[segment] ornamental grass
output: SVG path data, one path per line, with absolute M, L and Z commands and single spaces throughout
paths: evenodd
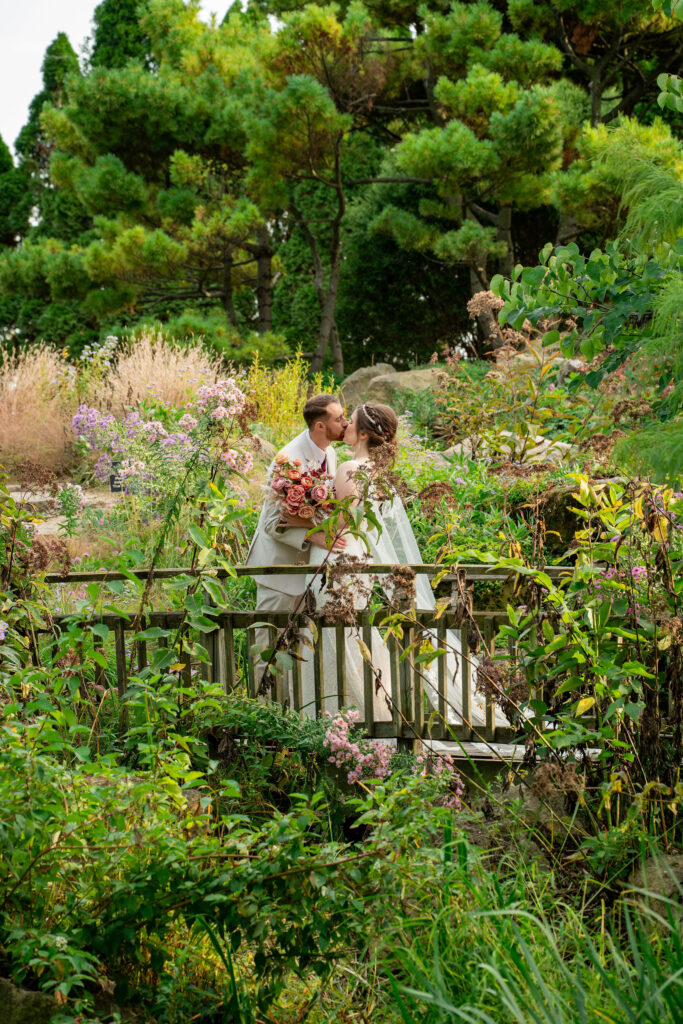
M 9 355 L 4 355 L 0 364 L 0 462 L 10 471 L 20 464 L 28 461 L 56 470 L 63 469 L 69 462 L 73 439 L 71 428 L 72 410 L 64 405 L 60 389 L 63 365 L 63 359 L 57 351 L 43 344 Z
M 181 346 L 166 339 L 161 332 L 142 331 L 127 344 L 119 349 L 111 372 L 99 381 L 90 396 L 91 404 L 119 415 L 128 407 L 137 407 L 146 402 L 159 401 L 177 408 L 182 408 L 191 403 L 193 397 L 201 385 L 213 384 L 224 373 L 219 360 L 207 352 L 200 344 Z

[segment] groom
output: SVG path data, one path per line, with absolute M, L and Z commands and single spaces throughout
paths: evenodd
M 342 440 L 348 424 L 342 406 L 333 395 L 319 394 L 309 399 L 304 406 L 303 415 L 307 428 L 281 450 L 291 459 L 300 459 L 303 466 L 320 469 L 333 477 L 337 472 L 337 456 L 330 443 Z M 279 501 L 271 501 L 267 494 L 245 564 L 255 566 L 291 564 L 308 564 L 311 544 L 326 548 L 325 535 L 322 531 L 307 538 L 308 529 L 281 524 L 281 505 Z M 282 575 L 255 575 L 257 586 L 256 610 L 264 612 L 289 612 L 295 609 L 306 587 L 306 575 Z M 267 630 L 258 630 L 257 643 L 268 646 L 270 637 Z M 334 541 L 334 550 L 342 550 L 347 542 L 341 537 Z M 268 471 L 267 490 L 273 470 L 273 462 Z

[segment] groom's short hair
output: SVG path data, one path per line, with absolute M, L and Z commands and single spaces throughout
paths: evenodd
M 303 411 L 303 417 L 309 429 L 313 428 L 316 422 L 320 420 L 326 421 L 327 415 L 327 410 L 330 405 L 339 401 L 338 398 L 330 394 L 319 394 L 309 398 L 305 404 Z

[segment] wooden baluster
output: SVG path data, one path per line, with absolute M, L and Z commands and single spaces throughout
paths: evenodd
M 127 687 L 127 672 L 124 625 L 123 621 L 119 620 L 114 624 L 116 665 L 117 683 L 117 690 L 119 698 L 123 700 Z
M 446 734 L 445 726 L 448 720 L 447 687 L 448 650 L 447 646 L 448 642 L 446 624 L 440 619 L 437 628 L 437 646 L 447 652 L 439 656 L 437 665 L 438 709 L 437 735 L 442 739 Z
M 415 659 L 420 652 L 416 648 L 411 655 L 412 667 L 413 707 L 413 721 L 415 737 L 413 752 L 418 753 L 421 749 L 421 739 L 423 734 L 424 724 L 424 691 L 422 671 L 421 665 L 415 663 Z
M 137 669 L 140 673 L 146 666 L 147 660 L 147 642 L 144 640 L 139 640 L 136 642 L 137 654 Z M 143 632 L 147 627 L 147 621 L 144 615 L 140 619 L 140 625 L 139 632 Z
M 256 642 L 255 635 L 255 631 L 252 627 L 247 627 L 246 632 L 246 651 L 247 673 L 247 689 L 248 695 L 252 698 L 256 696 L 257 684 L 256 686 L 255 664 L 254 657 L 251 652 L 252 647 Z
M 400 701 L 400 676 L 398 655 L 399 655 L 396 637 L 392 633 L 389 639 L 390 683 L 392 706 L 392 720 L 395 731 L 395 735 L 399 738 L 401 731 L 401 721 L 399 713 Z
M 223 633 L 224 671 L 222 677 L 224 690 L 226 694 L 230 693 L 235 686 L 236 682 L 235 648 L 234 639 L 234 630 L 233 621 L 229 614 L 224 614 L 221 618 L 223 625 L 222 635 Z
M 485 738 L 490 742 L 495 741 L 495 705 L 489 692 L 486 697 L 486 717 Z M 492 620 L 488 617 L 485 622 L 483 633 L 485 649 L 492 659 L 494 652 L 494 636 L 495 632 Z
M 374 676 L 372 667 L 363 657 L 364 697 L 364 719 L 366 731 L 370 737 L 375 736 L 374 693 Z M 367 613 L 362 618 L 361 634 L 364 644 L 372 656 L 372 631 Z
M 462 739 L 466 741 L 472 739 L 471 716 L 471 694 L 472 681 L 469 646 L 467 636 L 467 628 L 460 629 L 461 652 L 458 678 L 461 689 L 461 703 L 463 720 L 460 734 Z M 455 702 L 457 707 L 457 696 Z
M 399 662 L 399 706 L 401 715 L 400 722 L 400 734 L 397 740 L 398 749 L 408 752 L 413 752 L 414 731 L 411 724 L 413 719 L 412 706 L 412 690 L 409 657 L 403 657 Z M 403 628 L 403 653 L 412 644 L 413 630 L 404 623 Z
M 313 655 L 314 683 L 315 714 L 316 720 L 322 717 L 324 689 L 323 654 L 323 641 L 324 631 L 323 627 L 319 624 L 317 642 L 316 640 Z
M 344 627 L 338 624 L 335 628 L 335 641 L 337 688 L 337 698 L 338 708 L 346 707 L 347 703 L 346 657 L 345 634 Z
M 301 714 L 302 700 L 301 662 L 295 657 L 292 672 L 292 691 L 293 707 L 295 711 Z M 301 644 L 297 641 L 293 654 L 300 655 Z

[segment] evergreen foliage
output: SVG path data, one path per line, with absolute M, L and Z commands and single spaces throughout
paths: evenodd
M 121 67 L 132 61 L 149 67 L 153 65 L 149 50 L 149 39 L 141 29 L 139 21 L 141 0 L 103 0 L 95 9 L 93 18 L 94 30 L 89 61 L 92 67 L 105 67 L 112 68 Z
M 662 103 L 667 120 L 652 119 L 653 104 L 680 51 L 682 27 L 672 8 L 653 9 L 643 0 L 595 5 L 586 0 L 547 4 L 404 0 L 323 7 L 297 0 L 230 5 L 219 25 L 201 22 L 196 5 L 167 0 L 105 0 L 97 7 L 89 66 L 83 76 L 68 38 L 61 32 L 45 53 L 42 89 L 17 142 L 18 166 L 0 173 L 0 329 L 18 342 L 43 338 L 76 350 L 87 340 L 141 323 L 168 323 L 174 331 L 186 313 L 223 350 L 251 352 L 253 334 L 280 339 L 271 353 L 285 345 L 312 352 L 314 368 L 329 359 L 337 372 L 374 356 L 401 362 L 427 358 L 439 345 L 463 341 L 472 327 L 464 307 L 470 295 L 551 241 L 604 246 L 629 215 L 618 167 L 603 159 L 616 123 L 631 150 L 675 175 L 681 164 L 671 108 Z M 476 321 L 480 348 L 497 343 L 490 317 Z M 26 246 L 25 256 L 13 258 L 10 250 Z

